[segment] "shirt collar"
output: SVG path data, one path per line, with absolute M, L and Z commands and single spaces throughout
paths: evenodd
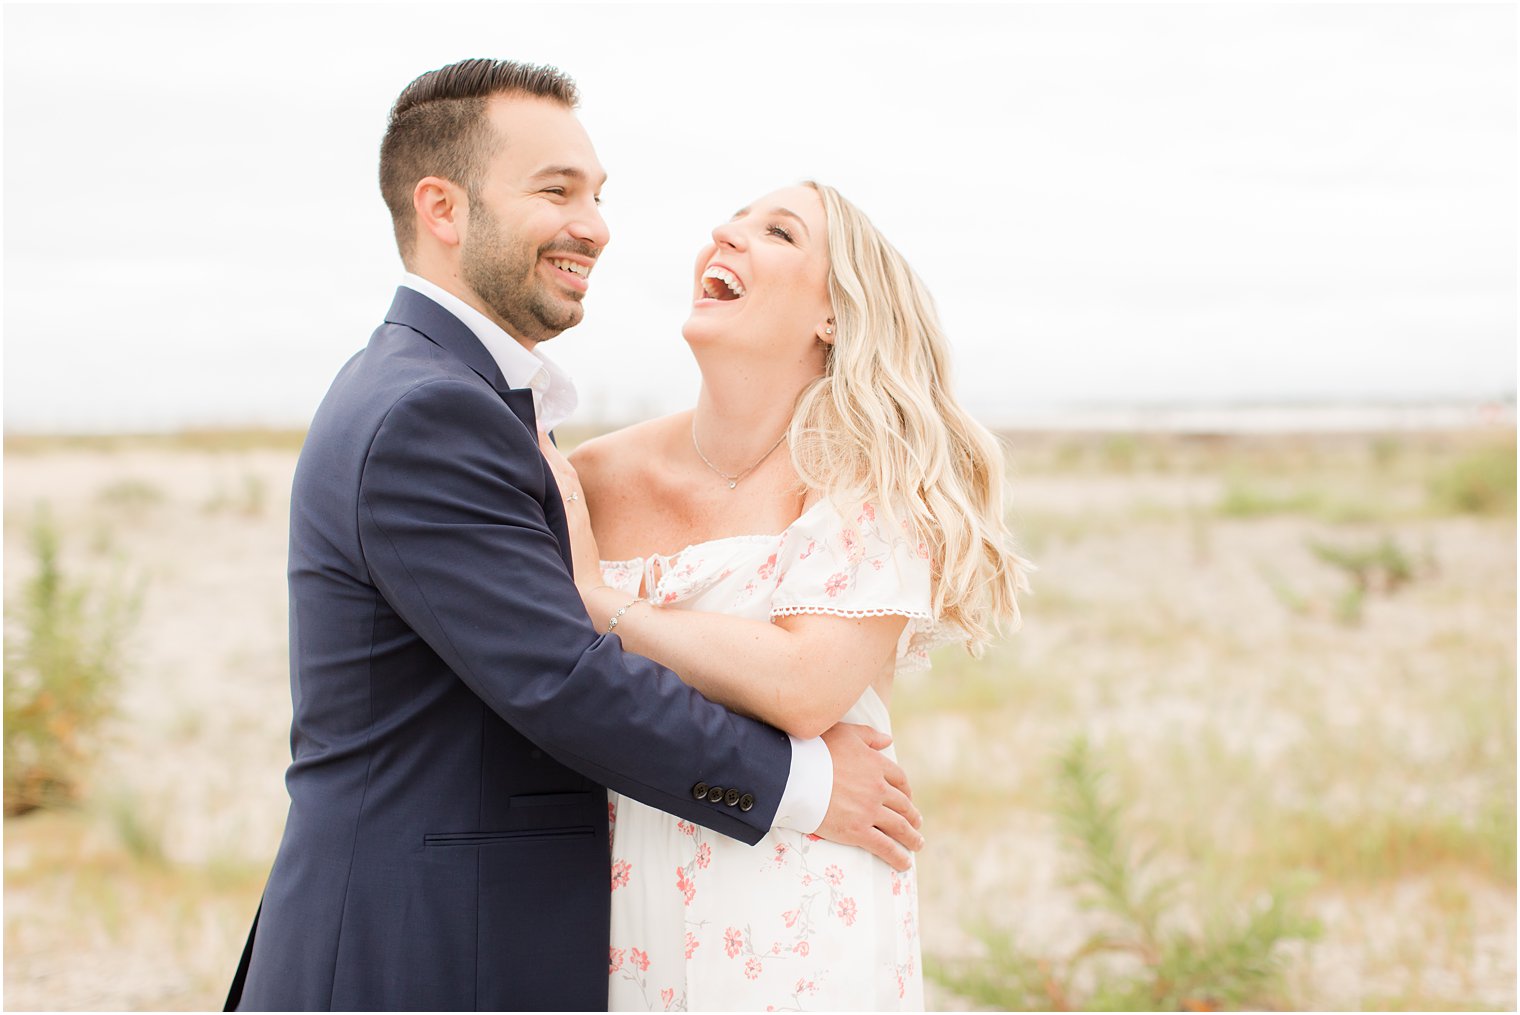
M 529 388 L 533 393 L 535 412 L 542 429 L 551 431 L 566 421 L 576 408 L 578 397 L 573 381 L 565 371 L 541 352 L 527 349 L 497 324 L 460 298 L 427 279 L 407 271 L 400 284 L 433 300 L 460 320 L 480 340 L 497 364 L 508 384 L 515 388 Z

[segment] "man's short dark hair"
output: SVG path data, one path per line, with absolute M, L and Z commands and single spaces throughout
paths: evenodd
M 574 109 L 580 101 L 573 80 L 555 68 L 503 60 L 467 59 L 421 75 L 404 88 L 393 106 L 381 148 L 379 173 L 381 192 L 391 212 L 396 239 L 403 261 L 409 261 L 415 244 L 413 194 L 417 181 L 429 176 L 445 178 L 463 187 L 472 201 L 477 198 L 481 175 L 501 139 L 495 136 L 486 117 L 487 99 L 498 94 L 518 94 L 549 99 Z

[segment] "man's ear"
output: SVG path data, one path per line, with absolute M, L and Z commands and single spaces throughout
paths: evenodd
M 468 202 L 461 188 L 449 180 L 430 175 L 418 181 L 413 191 L 413 207 L 419 227 L 445 247 L 456 247 L 462 244 L 468 217 Z

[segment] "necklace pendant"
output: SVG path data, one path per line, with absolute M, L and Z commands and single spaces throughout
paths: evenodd
M 727 484 L 730 490 L 736 489 L 737 481 L 732 480 Z

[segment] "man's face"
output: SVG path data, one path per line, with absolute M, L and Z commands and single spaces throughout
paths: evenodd
M 518 96 L 491 98 L 487 115 L 497 139 L 497 148 L 487 162 L 476 198 L 471 203 L 461 251 L 461 268 L 464 280 L 511 335 L 529 344 L 546 340 L 581 322 L 589 273 L 610 236 L 596 203 L 606 177 L 589 139 L 572 111 L 550 100 Z

